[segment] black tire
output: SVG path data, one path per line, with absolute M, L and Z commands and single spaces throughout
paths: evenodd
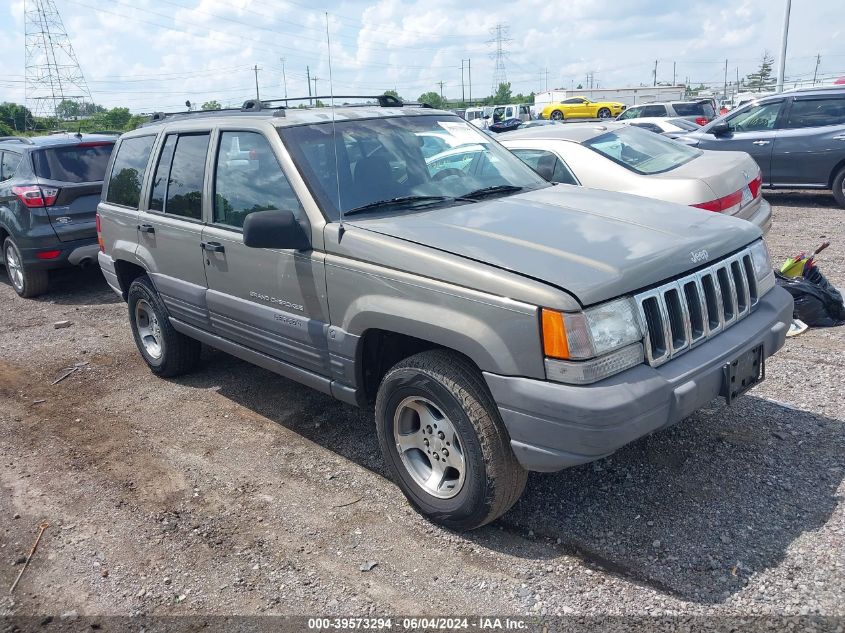
M 444 350 L 433 350 L 417 354 L 400 362 L 387 372 L 378 390 L 375 409 L 375 416 L 380 445 L 392 477 L 413 506 L 430 520 L 455 530 L 470 530 L 491 522 L 506 512 L 518 500 L 524 489 L 528 473 L 518 462 L 511 449 L 509 437 L 494 401 L 478 369 L 463 356 Z M 394 417 L 402 404 L 412 398 L 422 398 L 440 409 L 457 432 L 465 473 L 459 491 L 451 498 L 439 498 L 425 490 L 416 480 L 400 455 L 397 437 L 394 433 Z M 432 461 L 419 451 L 424 460 Z
M 30 298 L 46 293 L 49 285 L 49 275 L 47 270 L 35 270 L 24 267 L 20 252 L 10 237 L 7 237 L 3 244 L 3 260 L 11 285 L 18 295 L 25 298 Z
M 169 321 L 166 309 L 151 281 L 147 276 L 141 276 L 133 281 L 129 289 L 127 298 L 129 311 L 129 318 L 134 340 L 141 355 L 153 373 L 163 377 L 172 377 L 184 374 L 194 369 L 199 361 L 201 350 L 201 343 L 176 331 Z M 159 341 L 160 354 L 156 355 L 150 351 L 150 347 L 146 345 L 139 330 L 139 325 L 143 328 L 150 327 L 150 323 L 154 323 L 157 337 L 153 339 Z M 141 308 L 139 315 L 139 304 Z
M 550 118 L 551 120 L 560 121 L 565 119 L 565 116 L 563 112 L 559 110 L 555 110 L 551 112 Z
M 598 112 L 597 114 L 599 119 L 606 119 L 611 117 L 611 111 L 607 108 L 601 108 Z
M 832 192 L 836 201 L 841 207 L 845 208 L 845 167 L 843 167 L 833 179 Z

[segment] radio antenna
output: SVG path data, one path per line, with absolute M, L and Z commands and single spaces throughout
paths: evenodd
M 338 240 L 342 239 L 345 230 L 344 225 L 344 212 L 341 199 L 341 189 L 339 177 L 339 164 L 338 147 L 336 134 L 335 107 L 333 91 L 332 63 L 331 58 L 331 49 L 328 12 L 325 12 L 326 28 L 326 36 L 328 55 L 328 60 L 330 91 L 330 98 L 332 122 L 332 139 L 334 148 L 336 175 L 337 203 L 340 223 Z

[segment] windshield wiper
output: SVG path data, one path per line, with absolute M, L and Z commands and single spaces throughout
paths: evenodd
M 524 187 L 512 185 L 497 185 L 478 189 L 462 195 L 456 199 L 460 200 L 467 199 L 476 199 L 490 195 L 501 193 L 514 193 L 523 190 Z
M 436 195 L 409 195 L 376 201 L 345 211 L 343 216 L 348 216 L 377 209 L 388 208 L 399 205 L 410 203 L 439 202 L 454 199 L 448 196 Z

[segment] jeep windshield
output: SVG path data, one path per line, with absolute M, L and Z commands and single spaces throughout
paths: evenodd
M 338 220 L 341 208 L 344 213 L 400 213 L 450 204 L 470 204 L 477 200 L 505 196 L 550 185 L 520 160 L 478 129 L 456 116 L 433 114 L 339 121 L 279 128 L 279 134 L 326 216 L 331 220 Z

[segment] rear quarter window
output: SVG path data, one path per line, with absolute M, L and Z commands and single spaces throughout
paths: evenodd
M 32 152 L 33 165 L 36 176 L 44 179 L 74 183 L 100 182 L 104 180 L 105 172 L 113 147 L 113 143 L 97 143 L 49 148 Z
M 845 124 L 845 96 L 841 97 L 813 99 L 797 99 L 793 102 L 788 117 L 787 128 L 818 127 Z
M 138 209 L 142 184 L 155 137 L 155 135 L 124 139 L 120 144 L 117 151 L 108 184 L 106 201 L 119 205 Z

